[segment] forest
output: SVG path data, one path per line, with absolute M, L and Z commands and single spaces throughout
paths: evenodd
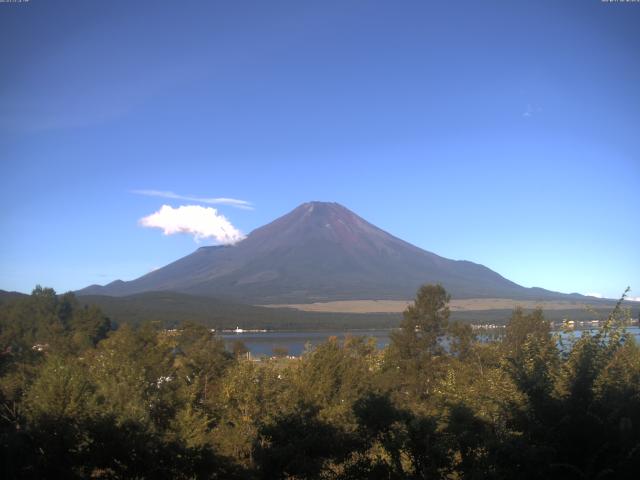
M 467 324 L 449 321 L 448 294 L 440 285 L 425 285 L 417 292 L 414 303 L 406 309 L 388 347 L 379 349 L 367 338 L 330 339 L 296 359 L 246 360 L 241 344 L 230 349 L 205 326 L 188 322 L 171 331 L 156 323 L 114 325 L 98 306 L 85 305 L 72 294 L 57 295 L 53 289 L 37 287 L 30 296 L 3 301 L 0 305 L 0 472 L 1 478 L 192 479 L 634 479 L 640 466 L 640 348 L 623 326 L 628 314 L 622 297 L 597 332 L 560 338 L 551 328 L 542 311 L 514 310 L 501 340 L 481 341 Z

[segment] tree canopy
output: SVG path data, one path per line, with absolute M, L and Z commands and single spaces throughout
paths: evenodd
M 28 298 L 0 303 L 0 475 L 4 478 L 344 479 L 536 479 L 635 478 L 640 464 L 640 348 L 624 329 L 625 310 L 618 304 L 600 331 L 559 339 L 539 309 L 529 313 L 515 308 L 502 337 L 480 340 L 469 326 L 449 321 L 449 296 L 441 285 L 425 285 L 419 290 L 387 348 L 378 349 L 374 340 L 360 337 L 331 338 L 296 359 L 284 357 L 256 362 L 247 358 L 245 344 L 227 345 L 206 327 L 189 323 L 168 331 L 153 323 L 115 328 L 99 308 L 82 304 L 71 294 L 57 295 L 52 289 L 37 287 Z

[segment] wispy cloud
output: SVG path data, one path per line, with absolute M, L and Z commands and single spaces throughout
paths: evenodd
M 591 292 L 593 293 L 587 293 L 584 295 L 597 298 L 603 298 L 603 295 L 599 293 Z
M 152 228 L 159 228 L 163 230 L 164 235 L 171 235 L 181 233 L 185 233 L 193 235 L 196 242 L 210 237 L 221 244 L 233 244 L 243 239 L 244 235 L 230 223 L 226 217 L 218 213 L 215 208 L 196 205 L 187 205 L 174 208 L 168 205 L 164 205 L 156 212 L 139 220 L 140 226 Z
M 527 104 L 522 114 L 523 118 L 529 118 L 542 112 L 542 108 L 538 106 L 535 106 L 531 104 Z
M 132 190 L 131 193 L 140 195 L 158 197 L 170 199 L 190 201 L 207 204 L 215 204 L 232 206 L 233 207 L 248 210 L 253 210 L 254 208 L 252 203 L 244 200 L 224 197 L 216 197 L 212 198 L 208 197 L 202 197 L 190 195 L 183 195 L 175 193 L 171 191 L 151 190 Z

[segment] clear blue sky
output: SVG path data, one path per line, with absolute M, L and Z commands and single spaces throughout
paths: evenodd
M 139 220 L 166 206 L 197 205 L 215 208 L 244 234 L 309 200 L 337 201 L 398 237 L 446 257 L 476 261 L 525 286 L 540 286 L 554 290 L 617 296 L 628 284 L 640 298 L 640 3 L 604 3 L 599 0 L 473 1 L 186 1 L 182 2 L 33 0 L 17 4 L 0 4 L 0 227 L 0 289 L 28 292 L 38 283 L 63 291 L 118 279 L 132 279 L 193 251 L 198 246 L 190 234 L 164 235 L 158 229 L 141 227 Z M 160 190 L 191 197 L 227 197 L 251 202 L 253 209 L 136 194 L 133 190 Z

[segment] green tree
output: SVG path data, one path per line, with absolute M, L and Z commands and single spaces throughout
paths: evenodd
M 189 323 L 182 326 L 177 342 L 177 347 L 181 353 L 180 358 L 174 363 L 181 378 L 194 388 L 197 393 L 197 401 L 206 404 L 215 397 L 219 383 L 225 372 L 234 363 L 234 358 L 225 348 L 224 342 L 204 326 Z
M 101 340 L 105 339 L 112 326 L 109 318 L 95 305 L 80 307 L 77 304 L 70 319 L 70 328 L 72 332 L 72 339 L 79 349 L 83 349 L 93 347 Z
M 292 479 L 296 478 L 305 479 L 322 478 L 320 474 L 328 462 L 338 463 L 349 455 L 351 450 L 350 437 L 338 428 L 320 419 L 318 415 L 318 408 L 314 406 L 299 404 L 294 411 L 278 416 L 260 428 L 259 439 L 256 443 L 256 463 L 260 478 L 269 479 Z
M 367 346 L 363 339 L 347 338 L 342 345 L 336 337 L 331 337 L 328 341 L 319 345 L 301 359 L 297 378 L 298 398 L 310 405 L 317 405 L 320 409 L 320 414 L 323 419 L 328 419 L 335 425 L 345 426 L 354 423 L 352 412 L 352 404 L 371 388 L 370 362 L 369 357 L 371 345 Z
M 254 442 L 257 437 L 259 429 L 272 417 L 291 409 L 296 399 L 290 387 L 294 375 L 291 368 L 284 368 L 271 362 L 258 363 L 250 361 L 240 361 L 228 368 L 223 376 L 216 398 L 215 407 L 217 415 L 213 436 L 215 444 L 222 453 L 235 459 L 242 465 L 249 466 L 253 464 L 253 456 Z
M 241 340 L 235 340 L 232 344 L 232 351 L 236 358 L 240 357 L 244 357 L 249 351 L 249 350 L 245 343 Z
M 443 340 L 447 334 L 450 314 L 448 304 L 450 297 L 441 285 L 424 285 L 418 290 L 414 303 L 405 309 L 399 330 L 391 333 L 391 340 L 384 366 L 386 388 L 396 391 L 398 400 L 403 399 L 418 404 L 422 403 L 433 394 L 442 376 L 446 370 L 446 351 L 443 345 Z
M 98 344 L 97 348 L 86 355 L 90 373 L 96 388 L 97 399 L 103 412 L 112 416 L 120 423 L 131 421 L 152 429 L 153 424 L 166 426 L 173 415 L 174 408 L 172 366 L 173 359 L 170 346 L 159 341 L 159 332 L 150 325 L 146 325 L 136 328 L 124 325 Z
M 93 386 L 84 367 L 76 358 L 50 354 L 40 369 L 37 377 L 26 393 L 24 401 L 28 423 L 28 436 L 32 449 L 29 453 L 41 452 L 41 455 L 34 455 L 32 468 L 40 475 L 62 478 L 79 477 L 82 473 L 78 465 L 78 456 L 84 454 L 88 446 L 89 435 L 86 429 L 86 422 L 98 414 L 93 393 Z
M 446 335 L 450 311 L 448 305 L 450 296 L 441 285 L 423 285 L 418 291 L 413 304 L 408 306 L 403 313 L 403 319 L 398 332 L 393 332 L 391 336 L 392 345 L 402 359 L 415 359 L 424 356 L 438 355 L 443 353 L 443 348 L 439 341 Z

